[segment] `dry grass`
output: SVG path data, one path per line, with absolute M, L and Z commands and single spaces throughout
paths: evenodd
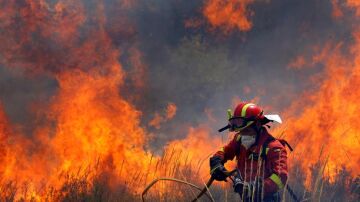
M 173 150 L 165 152 L 161 159 L 151 158 L 149 169 L 142 171 L 138 171 L 129 177 L 127 181 L 121 182 L 115 186 L 109 186 L 110 175 L 101 171 L 97 166 L 80 169 L 74 173 L 66 173 L 61 176 L 64 182 L 61 188 L 56 189 L 52 187 L 44 187 L 37 191 L 42 195 L 42 201 L 130 201 L 141 201 L 141 193 L 131 191 L 135 187 L 144 187 L 157 177 L 153 173 L 154 170 L 161 170 L 164 177 L 172 177 L 193 183 L 202 188 L 206 180 L 199 177 L 200 167 L 208 167 L 207 157 L 198 162 L 193 162 L 189 159 L 187 154 L 180 151 Z M 345 168 L 339 168 L 334 182 L 330 182 L 330 178 L 324 177 L 324 173 L 326 166 L 326 161 L 318 161 L 318 163 L 309 168 L 312 175 L 310 190 L 305 188 L 305 175 L 299 166 L 293 165 L 290 173 L 288 182 L 302 201 L 360 201 L 360 176 L 353 178 Z M 186 185 L 174 182 L 164 181 L 160 181 L 145 195 L 146 201 L 189 201 L 197 195 L 197 190 Z M 0 201 L 15 201 L 15 196 L 17 196 L 17 201 L 37 201 L 37 198 L 30 193 L 29 188 L 29 183 L 19 184 L 14 181 L 2 183 L 0 187 Z M 220 183 L 216 182 L 210 189 L 211 194 L 215 201 L 239 201 L 239 196 L 233 193 L 231 183 Z M 283 201 L 291 201 L 289 194 L 285 192 L 283 193 Z M 209 201 L 208 197 L 203 197 L 202 201 Z M 126 166 L 126 160 L 122 163 Z

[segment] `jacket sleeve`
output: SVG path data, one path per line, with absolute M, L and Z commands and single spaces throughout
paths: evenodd
M 281 189 L 285 186 L 288 176 L 287 156 L 287 152 L 285 148 L 280 142 L 276 140 L 268 145 L 269 150 L 267 154 L 266 159 L 270 165 L 271 169 L 271 173 L 272 172 L 268 178 L 264 179 L 264 196 L 267 196 L 273 194 Z
M 240 134 L 236 133 L 238 134 L 235 134 L 233 139 L 226 145 L 224 146 L 218 151 L 213 155 L 215 156 L 219 156 L 222 158 L 222 162 L 225 163 L 229 160 L 232 160 L 235 156 L 239 150 L 240 142 Z

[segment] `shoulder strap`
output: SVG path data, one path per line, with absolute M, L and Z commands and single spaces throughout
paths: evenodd
M 236 141 L 237 146 L 236 147 L 235 154 L 238 155 L 239 155 L 240 151 L 241 141 L 241 136 L 238 132 L 237 134 Z
M 262 146 L 261 157 L 263 160 L 266 160 L 267 151 L 269 143 L 277 139 L 273 138 L 275 137 L 269 136 Z
M 293 149 L 287 141 L 283 139 L 277 139 L 271 136 L 264 142 L 264 143 L 262 147 L 261 155 L 262 159 L 266 160 L 267 152 L 269 143 L 270 143 L 275 140 L 278 140 L 283 146 L 287 146 L 290 150 L 292 153 Z

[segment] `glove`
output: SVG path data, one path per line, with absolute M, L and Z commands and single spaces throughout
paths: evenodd
M 234 190 L 234 192 L 238 193 L 238 194 L 242 195 L 242 194 L 244 190 L 244 186 L 245 188 L 247 186 L 247 182 L 244 182 L 242 179 L 237 176 L 236 176 L 234 180 L 233 186 Z
M 213 178 L 218 181 L 227 181 L 226 178 L 228 177 L 226 173 L 228 173 L 228 172 L 224 166 L 222 162 L 222 161 L 221 157 L 217 156 L 214 156 L 210 158 L 210 173 L 212 177 Z

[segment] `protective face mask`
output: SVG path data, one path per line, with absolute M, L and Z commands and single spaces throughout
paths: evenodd
M 241 136 L 241 144 L 247 149 L 255 143 L 256 139 L 256 137 L 254 136 Z

